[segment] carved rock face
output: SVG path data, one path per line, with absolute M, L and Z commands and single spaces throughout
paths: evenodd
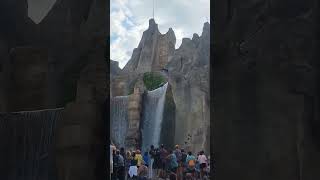
M 193 39 L 184 38 L 180 47 L 176 51 L 174 46 L 176 42 L 175 36 L 171 27 L 166 34 L 162 35 L 159 33 L 157 25 L 153 20 L 149 20 L 149 29 L 144 32 L 138 48 L 134 49 L 132 57 L 124 68 L 119 74 L 121 74 L 113 77 L 112 90 L 114 96 L 116 94 L 115 90 L 123 83 L 128 85 L 130 81 L 135 82 L 129 79 L 138 79 L 143 72 L 158 71 L 165 68 L 168 72 L 167 76 L 170 87 L 169 94 L 166 99 L 166 105 L 171 107 L 165 107 L 165 113 L 164 127 L 170 127 L 161 132 L 172 135 L 170 140 L 168 135 L 162 135 L 161 140 L 165 141 L 164 143 L 173 144 L 184 144 L 187 134 L 192 134 L 194 139 L 187 145 L 193 147 L 192 151 L 197 151 L 204 150 L 209 153 L 209 131 L 207 127 L 209 127 L 209 83 L 210 27 L 209 23 L 205 23 L 203 29 L 201 36 L 194 34 Z M 123 80 L 117 80 L 122 76 Z M 199 131 L 205 131 L 200 134 Z
M 47 59 L 48 57 L 46 49 L 27 47 L 22 48 L 17 48 L 13 50 L 11 54 L 10 66 L 4 67 L 10 69 L 10 78 L 7 82 L 11 83 L 6 85 L 9 86 L 8 97 L 8 110 L 12 111 L 33 110 L 43 109 L 46 106 L 48 82 L 47 84 L 48 66 Z
M 161 70 L 166 65 L 168 61 L 168 57 L 173 53 L 176 40 L 173 30 L 170 28 L 166 34 L 162 35 L 158 30 L 158 26 L 152 18 L 149 22 L 149 28 L 144 32 L 141 40 L 138 46 L 138 48 L 134 49 L 133 53 L 131 58 L 127 64 L 124 68 L 124 72 L 129 73 L 141 73 L 154 71 Z
M 260 5 L 253 1 L 246 1 L 245 6 L 241 4 L 231 4 L 234 14 L 223 26 L 217 25 L 215 31 L 217 35 L 214 40 L 216 53 L 213 66 L 214 94 L 214 111 L 212 119 L 213 125 L 214 149 L 216 153 L 217 165 L 220 169 L 215 178 L 224 180 L 237 178 L 244 179 L 258 179 L 262 180 L 273 179 L 286 180 L 311 179 L 320 177 L 319 172 L 315 170 L 320 156 L 317 149 L 316 140 L 311 135 L 313 123 L 318 121 L 316 117 L 319 114 L 313 111 L 319 108 L 317 104 L 318 100 L 317 85 L 319 69 L 316 65 L 316 34 L 317 30 L 314 26 L 318 20 L 317 9 L 312 6 L 312 1 L 270 1 L 259 1 Z M 214 20 L 221 23 L 222 19 L 220 17 Z M 229 6 L 226 1 L 224 6 Z M 250 170 L 249 174 L 243 173 Z M 220 0 L 220 5 L 224 4 Z
M 288 0 L 282 1 L 272 0 L 270 1 L 270 5 L 271 11 L 273 16 L 275 16 L 279 18 L 295 18 L 295 17 L 303 15 L 309 12 L 315 4 L 315 1 L 313 0 L 307 0 L 303 1 L 295 0 Z
M 174 53 L 170 61 L 166 66 L 168 70 L 169 83 L 172 85 L 173 98 L 176 106 L 175 129 L 175 143 L 182 144 L 187 140 L 188 133 L 192 136 L 188 145 L 192 147 L 192 152 L 203 150 L 209 153 L 209 141 L 206 142 L 208 132 L 206 127 L 209 126 L 209 68 L 209 57 L 210 31 L 210 27 L 207 22 L 204 26 L 202 35 L 200 37 L 195 34 L 192 39 L 184 38 L 180 47 Z M 200 129 L 202 129 L 203 133 L 199 133 Z

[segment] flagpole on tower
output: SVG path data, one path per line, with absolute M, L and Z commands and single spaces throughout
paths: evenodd
M 153 0 L 153 20 L 154 18 L 154 1 L 156 0 Z

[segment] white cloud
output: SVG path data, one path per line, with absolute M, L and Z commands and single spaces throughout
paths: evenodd
M 152 16 L 152 8 L 153 0 L 111 0 L 111 26 L 110 28 L 111 36 L 115 38 L 111 43 L 110 50 L 111 59 L 118 61 L 121 68 L 125 65 L 130 58 L 133 50 L 138 44 L 142 36 L 143 31 L 147 30 L 149 20 Z M 175 33 L 177 39 L 176 48 L 180 46 L 183 37 L 187 37 L 192 38 L 193 33 L 197 33 L 201 35 L 204 22 L 210 19 L 210 0 L 160 0 L 155 0 L 155 20 L 159 27 L 160 33 L 166 33 L 171 26 Z

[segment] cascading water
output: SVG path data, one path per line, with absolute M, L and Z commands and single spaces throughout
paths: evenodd
M 128 96 L 119 96 L 111 98 L 111 105 L 110 103 L 111 110 L 111 124 L 110 122 L 111 128 L 111 139 L 116 146 L 119 147 L 125 147 L 125 140 L 126 134 L 128 127 L 128 100 Z
M 142 149 L 144 152 L 148 150 L 152 144 L 157 148 L 159 145 L 161 129 L 163 118 L 163 113 L 165 101 L 166 92 L 168 84 L 167 82 L 166 84 L 159 88 L 148 92 L 144 99 L 143 111 L 143 115 L 142 136 Z
M 1 150 L 0 157 L 1 161 L 0 166 L 0 175 L 1 179 L 28 180 L 42 179 L 47 180 L 51 180 L 55 179 L 54 154 L 54 136 L 56 129 L 56 123 L 62 119 L 63 108 L 55 109 L 34 111 L 12 112 L 0 112 L 0 152 Z

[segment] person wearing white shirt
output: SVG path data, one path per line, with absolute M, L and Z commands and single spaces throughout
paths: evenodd
M 204 156 L 204 151 L 200 151 L 200 155 L 198 157 L 198 161 L 200 165 L 200 171 L 201 169 L 200 174 L 200 178 L 203 178 L 205 170 L 207 166 L 207 161 L 208 161 L 205 155 Z
M 136 178 L 138 175 L 138 169 L 136 165 L 131 165 L 128 172 L 130 178 Z

